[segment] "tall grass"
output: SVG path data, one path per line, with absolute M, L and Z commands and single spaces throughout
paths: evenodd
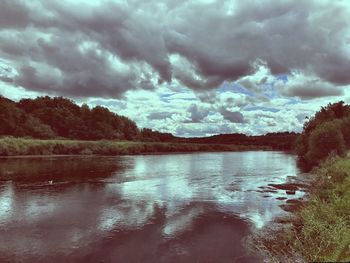
M 350 262 L 350 158 L 344 159 L 339 158 L 332 158 L 326 162 L 316 170 L 317 179 L 314 190 L 312 192 L 312 196 L 307 206 L 297 214 L 300 219 L 302 224 L 299 228 L 294 228 L 292 238 L 294 248 L 299 251 L 307 261 L 338 262 Z
M 154 153 L 177 152 L 219 151 L 239 151 L 260 149 L 261 150 L 269 150 L 269 147 L 250 146 L 238 145 L 208 144 L 197 144 L 175 143 L 149 142 L 116 141 L 110 141 L 106 140 L 96 141 L 64 140 L 42 140 L 26 138 L 2 137 L 4 138 L 0 138 L 0 156 L 33 155 L 58 155 L 62 154 L 85 155 L 114 155 L 133 154 Z
M 277 262 L 282 259 L 286 262 L 293 262 L 294 259 L 301 258 L 308 262 L 350 262 L 350 157 L 346 158 L 332 157 L 312 172 L 315 177 L 315 182 L 311 191 L 309 200 L 302 209 L 294 214 L 291 224 L 286 224 L 282 230 L 275 230 L 270 237 L 263 240 L 258 240 L 257 247 L 270 257 L 272 262 Z

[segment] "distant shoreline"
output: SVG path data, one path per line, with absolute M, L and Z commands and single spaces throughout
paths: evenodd
M 186 152 L 182 151 L 170 152 L 172 151 L 164 152 L 148 152 L 132 154 L 128 154 L 108 155 L 92 154 L 88 155 L 76 154 L 62 154 L 32 155 L 10 155 L 6 156 L 4 155 L 0 155 L 0 159 L 17 158 L 66 158 L 73 157 L 77 158 L 82 157 L 80 158 L 91 157 L 98 157 L 96 158 L 104 157 L 109 158 L 107 157 L 126 156 L 132 156 L 149 155 L 153 155 L 182 154 L 203 153 L 214 153 L 233 152 L 237 152 L 258 151 L 269 151 L 284 152 L 288 153 L 290 152 L 274 149 L 264 149 L 259 148 L 255 149 L 235 150 L 226 150 L 208 151 L 202 150 L 204 151 L 188 151 Z M 290 153 L 293 154 L 291 151 Z
M 256 150 L 273 150 L 273 148 L 268 146 L 244 145 L 220 144 L 181 143 L 173 142 L 148 142 L 126 141 L 112 141 L 108 140 L 94 141 L 71 140 L 65 139 L 60 140 L 56 139 L 48 140 L 9 137 L 0 138 L 0 157 L 30 157 L 45 156 L 49 157 L 70 156 L 110 156 L 129 155 L 152 154 L 180 153 L 203 152 L 243 151 Z

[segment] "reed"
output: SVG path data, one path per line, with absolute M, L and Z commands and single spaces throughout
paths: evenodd
M 4 137 L 0 139 L 0 156 L 34 155 L 116 155 L 137 154 L 179 152 L 204 152 L 227 151 L 265 150 L 269 150 L 269 147 L 261 146 L 229 145 L 221 144 L 205 144 L 183 143 L 146 142 L 122 141 L 113 141 L 109 140 L 91 141 L 55 139 L 49 140 L 45 140 L 26 138 Z

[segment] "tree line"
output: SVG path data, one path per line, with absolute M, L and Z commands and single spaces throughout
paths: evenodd
M 135 123 L 126 117 L 116 114 L 101 106 L 91 108 L 85 104 L 78 106 L 71 100 L 61 97 L 52 98 L 47 96 L 34 99 L 23 99 L 18 102 L 15 102 L 0 96 L 0 135 L 9 135 L 17 137 L 29 137 L 42 139 L 65 138 L 83 140 L 99 140 L 103 139 L 110 140 L 136 140 L 142 138 L 144 132 L 137 127 Z M 151 131 L 145 130 L 146 135 L 153 135 Z
M 276 133 L 268 133 L 264 135 L 254 136 L 249 136 L 245 134 L 238 133 L 232 134 L 223 134 L 215 135 L 207 137 L 191 138 L 185 138 L 179 139 L 183 142 L 193 143 L 216 144 L 232 144 L 239 145 L 262 146 L 267 146 L 277 150 L 284 150 L 289 151 L 293 149 L 295 141 L 299 133 L 291 132 L 278 132 Z
M 286 132 L 280 133 L 269 133 L 265 135 L 257 136 L 248 136 L 244 134 L 221 134 L 208 137 L 196 138 L 186 138 L 176 137 L 169 133 L 164 133 L 145 128 L 141 129 L 131 120 L 110 111 L 106 107 L 98 106 L 91 108 L 85 104 L 81 106 L 66 98 L 60 97 L 38 97 L 34 99 L 23 99 L 18 102 L 15 102 L 4 97 L 0 96 L 0 136 L 28 137 L 40 139 L 45 139 L 62 138 L 80 140 L 120 140 L 181 143 L 206 144 L 230 144 L 248 146 L 267 146 L 274 149 L 285 150 L 291 150 L 298 134 Z
M 316 114 L 305 122 L 302 133 L 296 140 L 295 150 L 298 155 L 300 160 L 312 166 L 315 166 L 332 154 L 343 156 L 350 148 L 350 106 L 345 104 L 342 100 L 341 102 L 333 103 L 321 108 Z

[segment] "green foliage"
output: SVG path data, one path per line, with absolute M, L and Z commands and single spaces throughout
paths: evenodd
M 140 138 L 141 140 L 146 141 L 160 141 L 162 142 L 174 140 L 175 138 L 172 134 L 168 133 L 162 133 L 155 131 L 151 130 L 153 129 L 144 128 L 142 130 L 141 128 Z
M 34 138 L 47 139 L 56 137 L 85 140 L 120 139 L 134 140 L 138 138 L 140 132 L 135 123 L 129 119 L 111 112 L 106 108 L 99 106 L 91 109 L 86 105 L 78 106 L 70 100 L 60 97 L 51 98 L 47 96 L 45 97 L 39 97 L 35 99 L 23 99 L 17 103 L 0 96 L 0 135 L 22 136 L 28 136 Z
M 315 171 L 317 180 L 310 199 L 306 207 L 299 212 L 298 217 L 301 221 L 300 228 L 294 228 L 293 234 L 290 238 L 295 250 L 300 252 L 307 261 L 312 262 L 350 262 L 350 164 L 350 159 L 331 158 Z
M 346 146 L 347 149 L 350 149 L 350 117 L 349 117 L 342 119 L 340 130 L 341 128 L 341 134 L 342 132 L 343 136 Z
M 26 136 L 45 139 L 46 138 L 53 138 L 55 135 L 50 126 L 46 125 L 36 118 L 32 116 L 25 113 L 24 111 L 17 107 L 16 103 L 13 102 L 2 97 L 0 97 L 0 135 Z
M 219 144 L 199 144 L 156 142 L 143 142 L 121 141 L 112 141 L 108 140 L 92 141 L 67 140 L 50 140 L 17 138 L 9 137 L 0 138 L 0 156 L 29 155 L 49 155 L 56 154 L 93 155 L 112 155 L 133 154 L 137 154 L 167 152 L 186 152 L 209 151 L 227 151 L 262 150 L 266 150 L 266 147 L 246 146 L 227 145 Z
M 300 157 L 304 157 L 306 154 L 308 150 L 308 135 L 307 137 L 305 133 L 300 134 L 296 140 L 294 149 L 295 149 L 296 154 Z
M 17 103 L 0 96 L 0 136 L 28 137 L 42 139 L 58 139 L 87 140 L 91 141 L 100 140 L 122 140 L 152 142 L 166 142 L 192 144 L 211 144 L 207 148 L 215 148 L 214 144 L 223 144 L 236 145 L 236 148 L 248 148 L 253 149 L 260 148 L 265 148 L 283 150 L 291 150 L 291 149 L 298 134 L 289 132 L 268 134 L 261 136 L 249 136 L 242 134 L 221 134 L 208 137 L 198 138 L 184 138 L 176 137 L 169 133 L 158 132 L 147 128 L 139 129 L 134 122 L 125 117 L 109 111 L 106 107 L 97 106 L 91 109 L 85 104 L 79 106 L 70 100 L 60 97 L 38 97 L 35 99 L 23 99 Z M 188 148 L 197 148 L 193 145 Z M 162 145 L 162 149 L 166 146 Z
M 334 153 L 334 154 L 343 155 L 345 152 L 345 143 L 343 135 L 340 129 L 340 123 L 338 119 L 333 121 L 329 121 L 321 124 L 314 129 L 310 134 L 308 142 L 308 150 L 305 157 L 308 162 L 312 164 L 318 164 L 319 160 L 323 160 L 329 156 L 327 155 Z
M 318 164 L 325 159 L 331 154 L 343 155 L 350 146 L 350 105 L 345 105 L 343 101 L 340 102 L 329 104 L 316 113 L 314 117 L 310 118 L 308 122 L 305 123 L 303 131 L 296 141 L 295 150 L 300 159 L 301 160 L 313 166 Z
M 208 144 L 216 143 L 217 144 L 228 144 L 256 146 L 264 146 L 272 148 L 272 149 L 288 151 L 292 149 L 295 143 L 296 137 L 297 139 L 298 134 L 291 132 L 280 132 L 278 133 L 267 133 L 266 135 L 256 136 L 250 136 L 243 134 L 236 133 L 234 134 L 224 134 L 214 135 L 209 137 L 189 138 L 181 138 L 181 141 L 177 138 L 180 142 Z
M 22 134 L 22 135 L 29 136 L 34 138 L 47 139 L 54 138 L 56 135 L 53 131 L 49 125 L 44 124 L 38 119 L 29 115 L 25 120 L 23 124 L 19 126 L 23 129 Z
M 1 122 L 0 129 L 0 134 L 15 134 L 17 126 L 20 123 L 22 115 L 22 111 L 18 109 L 14 103 L 13 102 L 0 97 L 0 124 Z
M 297 140 L 295 149 L 300 159 L 305 161 L 313 166 L 320 165 L 314 170 L 315 176 L 315 180 L 311 194 L 310 200 L 297 216 L 299 222 L 298 227 L 293 227 L 289 240 L 292 245 L 292 250 L 297 251 L 302 254 L 306 261 L 315 262 L 350 262 L 350 158 L 342 159 L 337 156 L 344 156 L 350 147 L 350 106 L 341 101 L 321 108 L 319 112 L 305 124 L 303 132 Z
M 302 208 L 294 213 L 290 218 L 284 218 L 288 223 L 283 225 L 283 228 L 274 228 L 267 237 L 262 237 L 255 241 L 257 248 L 269 257 L 271 262 L 350 262 L 350 157 L 346 158 L 341 158 L 338 156 L 333 156 L 328 158 L 312 171 L 314 178 L 311 189 L 309 191 L 310 196 L 308 201 L 304 203 Z

